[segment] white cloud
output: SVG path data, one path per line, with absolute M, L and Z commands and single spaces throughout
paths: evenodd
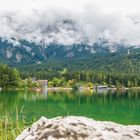
M 23 0 L 0 0 L 0 37 L 7 38 L 14 37 L 18 39 L 26 39 L 30 41 L 50 43 L 54 42 L 67 45 L 76 43 L 80 43 L 86 41 L 91 45 L 96 39 L 101 38 L 105 38 L 111 41 L 117 41 L 126 40 L 132 44 L 140 45 L 140 38 L 139 40 L 140 32 L 140 19 L 139 0 L 78 0 Z
M 140 11 L 139 7 L 140 3 L 140 1 L 138 0 L 0 0 L 0 9 L 1 11 L 10 10 L 20 10 L 24 11 L 34 9 L 51 8 L 53 7 L 69 9 L 71 10 L 72 9 L 79 10 L 86 5 L 95 5 L 99 7 L 103 12 L 114 12 L 119 11 L 127 13 L 137 12 Z

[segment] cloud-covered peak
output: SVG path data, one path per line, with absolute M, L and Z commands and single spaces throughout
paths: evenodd
M 132 45 L 140 45 L 140 38 L 139 40 L 140 33 L 140 20 L 139 16 L 129 16 L 122 14 L 117 13 L 109 14 L 101 12 L 100 10 L 94 7 L 87 6 L 87 7 L 80 11 L 74 11 L 59 9 L 60 8 L 45 10 L 33 10 L 18 12 L 12 11 L 14 12 L 0 12 L 0 37 L 8 39 L 9 38 L 15 38 L 17 42 L 17 40 L 22 40 L 24 39 L 31 42 L 42 43 L 42 42 L 47 45 L 51 43 L 61 44 L 66 45 L 78 44 L 86 42 L 91 45 L 100 38 L 109 40 L 111 42 L 121 42 L 124 40 Z

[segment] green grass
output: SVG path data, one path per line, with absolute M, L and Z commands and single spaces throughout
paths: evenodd
M 16 112 L 13 117 L 12 113 L 10 113 L 6 112 L 5 115 L 1 116 L 0 119 L 0 140 L 15 140 L 15 139 L 22 131 L 23 130 L 29 126 L 29 122 L 28 124 L 23 118 L 21 119 L 20 115 L 19 117 L 19 112 L 17 108 L 16 111 Z

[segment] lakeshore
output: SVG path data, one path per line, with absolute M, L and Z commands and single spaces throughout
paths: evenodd
M 45 91 L 41 90 L 42 91 L 24 90 L 15 90 L 1 91 L 0 94 L 0 139 L 4 140 L 8 139 L 13 140 L 21 133 L 21 131 L 28 127 L 33 123 L 37 121 L 42 115 L 50 119 L 59 116 L 67 116 L 71 115 L 76 116 L 84 116 L 95 119 L 95 120 L 110 121 L 116 122 L 125 125 L 140 125 L 140 109 L 139 111 L 140 105 L 140 89 L 135 90 L 131 89 L 123 90 L 106 90 L 102 92 L 101 90 L 73 90 L 70 88 L 51 88 Z

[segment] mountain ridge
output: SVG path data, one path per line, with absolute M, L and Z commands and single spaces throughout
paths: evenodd
M 59 44 L 50 44 L 46 46 L 42 43 L 43 44 L 38 44 L 24 40 L 17 41 L 16 39 L 12 38 L 10 43 L 8 40 L 4 40 L 0 39 L 0 61 L 1 63 L 5 63 L 11 66 L 24 69 L 28 69 L 29 70 L 32 66 L 37 67 L 42 67 L 42 69 L 50 69 L 48 68 L 59 70 L 65 68 L 67 68 L 73 70 L 95 70 L 106 71 L 110 72 L 114 71 L 134 73 L 140 71 L 140 50 L 139 46 L 130 46 L 118 43 L 112 42 L 107 41 L 109 40 L 100 40 L 100 42 L 96 42 L 91 46 L 85 43 L 69 45 L 68 46 Z M 34 69 L 37 70 L 37 68 Z

